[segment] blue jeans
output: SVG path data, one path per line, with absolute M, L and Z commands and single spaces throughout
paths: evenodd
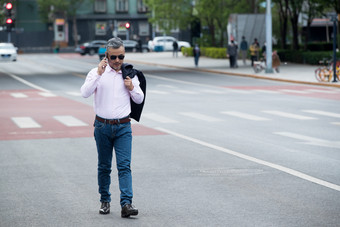
M 119 181 L 119 186 L 121 194 L 120 197 L 120 203 L 123 207 L 126 203 L 132 204 L 133 191 L 132 190 L 132 179 L 130 166 L 131 160 L 132 135 L 131 124 L 130 122 L 121 124 L 106 124 L 95 120 L 94 136 L 96 141 L 98 156 L 98 178 L 99 192 L 101 196 L 100 201 L 103 202 L 111 202 L 111 194 L 109 190 L 111 181 L 111 176 L 110 178 L 113 152 L 113 147 L 115 152 Z

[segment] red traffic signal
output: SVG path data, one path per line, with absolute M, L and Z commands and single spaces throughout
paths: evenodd
M 13 7 L 12 3 L 6 3 L 5 9 L 6 8 L 7 10 L 11 10 Z
M 6 24 L 12 24 L 13 22 L 14 21 L 10 18 L 7 18 L 6 20 Z
M 125 25 L 126 29 L 129 29 L 130 27 L 130 23 L 128 21 Z

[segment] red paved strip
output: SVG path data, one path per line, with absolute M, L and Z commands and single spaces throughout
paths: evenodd
M 92 107 L 78 102 L 61 97 L 44 97 L 38 94 L 41 91 L 33 90 L 24 90 L 20 91 L 16 90 L 10 91 L 1 91 L 0 94 L 0 140 L 26 140 L 37 139 L 62 138 L 93 137 L 93 129 L 94 115 Z M 53 116 L 70 115 L 88 124 L 88 126 L 83 126 L 69 127 L 59 122 L 53 118 Z M 42 126 L 41 128 L 19 128 L 11 119 L 11 117 L 30 117 Z M 136 125 L 132 124 L 133 136 L 152 135 L 161 135 L 165 133 L 144 126 L 139 124 Z M 19 92 L 29 96 L 26 98 L 15 98 L 10 95 L 12 93 L 19 93 Z

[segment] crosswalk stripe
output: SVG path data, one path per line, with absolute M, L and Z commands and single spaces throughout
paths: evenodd
M 242 94 L 251 94 L 252 92 L 247 90 L 233 89 L 226 89 L 227 92 L 235 93 Z
M 299 140 L 304 141 L 303 143 L 311 145 L 327 147 L 336 148 L 340 148 L 340 141 L 330 141 L 313 137 L 303 135 L 295 133 L 289 132 L 274 132 L 274 134 L 275 134 L 291 138 Z
M 179 114 L 202 121 L 213 122 L 221 121 L 221 119 L 216 118 L 205 115 L 199 113 L 191 112 L 180 112 Z
M 340 122 L 331 122 L 331 124 L 335 125 L 340 126 Z
M 235 111 L 224 111 L 220 113 L 225 114 L 241 118 L 249 120 L 258 121 L 265 121 L 270 120 L 270 119 L 257 116 Z
M 12 117 L 11 120 L 20 128 L 41 128 L 41 125 L 39 124 L 34 120 L 30 117 Z
M 306 89 L 305 91 L 317 93 L 320 93 L 333 94 L 339 93 L 340 91 L 334 90 L 330 90 L 316 89 Z
M 183 94 L 198 94 L 198 92 L 187 90 L 175 90 L 174 92 L 180 93 Z
M 28 96 L 26 94 L 22 93 L 10 93 L 11 96 L 15 98 L 27 98 Z
M 38 94 L 44 97 L 55 97 L 58 96 L 54 94 L 49 92 L 39 92 Z
M 143 118 L 147 118 L 157 122 L 164 123 L 177 123 L 178 121 L 165 117 L 165 116 L 153 113 L 143 113 Z
M 301 120 L 315 120 L 316 118 L 300 115 L 284 112 L 278 111 L 272 110 L 274 111 L 267 110 L 266 110 L 262 111 L 262 112 L 278 116 L 289 118 Z
M 226 92 L 219 90 L 215 90 L 205 89 L 201 89 L 203 90 L 199 90 L 204 93 L 217 94 L 225 94 Z
M 327 116 L 332 117 L 340 118 L 340 114 L 336 113 L 329 112 L 316 110 L 301 110 L 304 112 L 311 113 L 319 115 Z
M 288 93 L 292 93 L 305 94 L 309 94 L 310 92 L 302 90 L 298 90 L 286 89 L 280 89 L 277 91 Z
M 278 94 L 281 92 L 270 90 L 266 90 L 257 89 L 253 90 L 253 91 L 261 93 L 274 94 Z
M 82 96 L 80 92 L 75 92 L 69 91 L 71 92 L 67 92 L 65 93 L 73 96 L 80 96 L 78 97 Z
M 52 117 L 61 123 L 69 127 L 86 126 L 88 126 L 88 124 L 70 115 L 64 115 L 60 116 L 54 116 Z
M 170 94 L 168 92 L 157 90 L 148 90 L 148 93 L 161 94 L 161 95 L 166 94 Z

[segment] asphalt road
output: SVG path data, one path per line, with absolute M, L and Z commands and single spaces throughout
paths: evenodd
M 134 138 L 133 143 L 133 165 L 134 203 L 141 213 L 134 218 L 126 219 L 120 218 L 119 196 L 116 172 L 113 168 L 111 190 L 112 194 L 111 215 L 98 215 L 99 203 L 96 174 L 97 158 L 92 124 L 94 117 L 91 98 L 85 99 L 80 96 L 79 90 L 87 72 L 97 64 L 99 58 L 69 54 L 51 55 L 47 54 L 35 55 L 20 55 L 17 62 L 0 64 L 0 226 L 214 226 L 339 226 L 340 220 L 340 106 L 340 89 L 325 87 L 293 84 L 256 79 L 142 65 L 134 65 L 145 73 L 147 80 L 147 98 L 141 121 L 133 123 Z

